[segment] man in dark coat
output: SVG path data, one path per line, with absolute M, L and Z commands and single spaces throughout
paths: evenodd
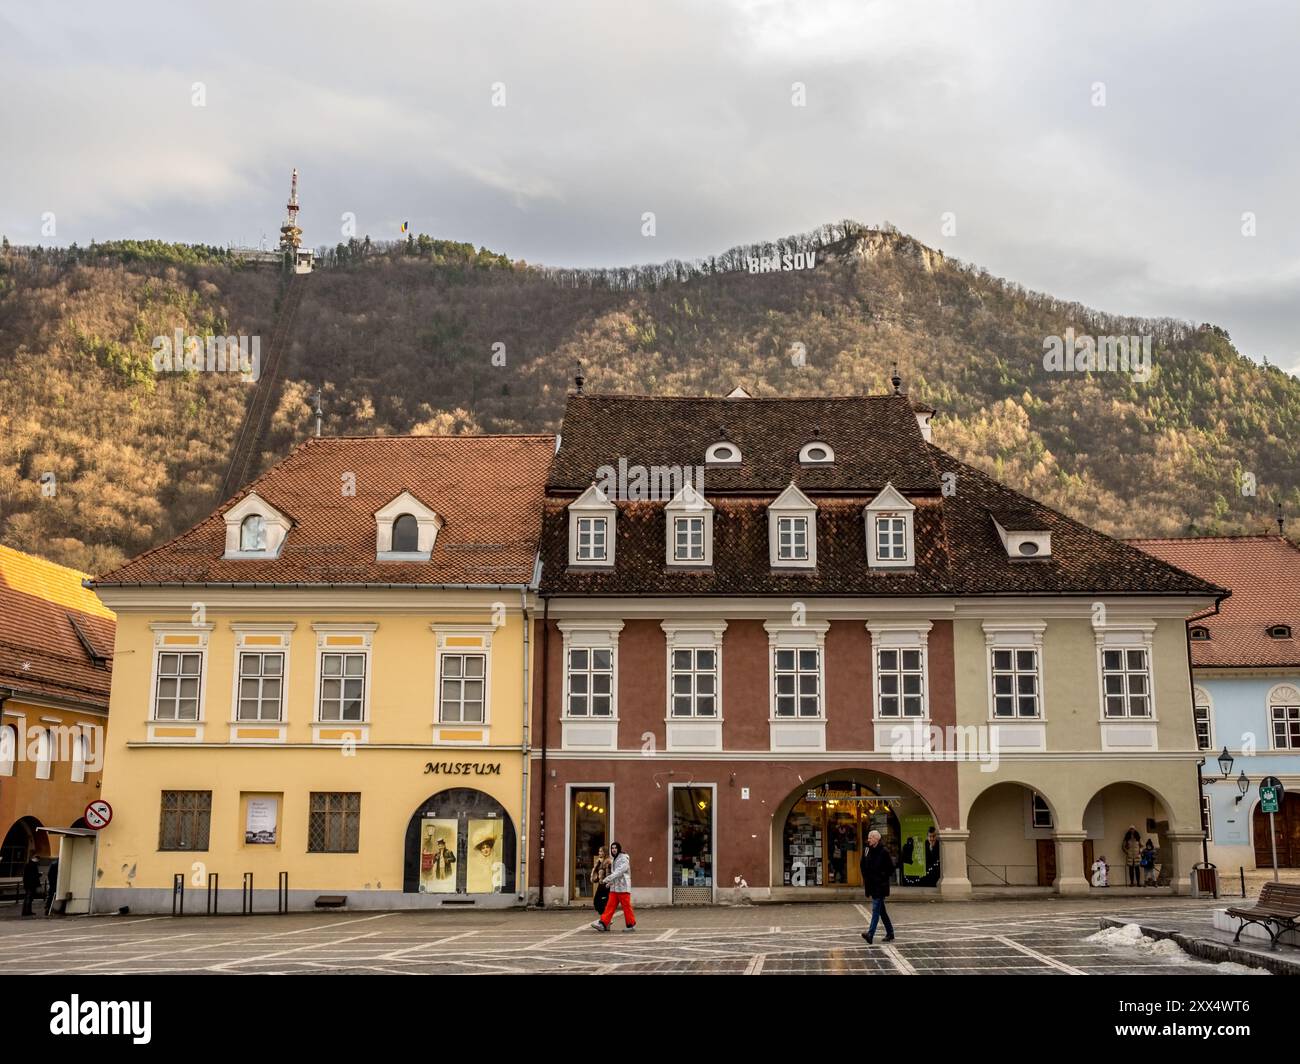
M 866 850 L 860 860 L 861 875 L 866 895 L 872 900 L 872 914 L 869 929 L 861 935 L 871 945 L 879 922 L 883 921 L 886 934 L 885 942 L 891 942 L 896 937 L 886 908 L 885 900 L 890 892 L 890 883 L 894 870 L 894 862 L 883 844 L 879 831 L 873 830 L 868 833 Z
M 57 855 L 46 870 L 46 886 L 45 915 L 50 916 L 57 893 L 57 888 L 59 861 Z
M 33 903 L 40 885 L 42 877 L 40 865 L 36 856 L 33 852 L 22 873 L 22 883 L 24 896 L 22 916 L 33 916 Z

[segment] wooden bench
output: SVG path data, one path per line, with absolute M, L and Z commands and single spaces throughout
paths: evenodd
M 17 877 L 0 878 L 0 901 L 11 900 L 15 903 L 21 899 L 23 891 L 21 878 Z
M 1281 934 L 1287 931 L 1300 931 L 1300 884 L 1291 884 L 1270 882 L 1263 885 L 1257 904 L 1250 908 L 1238 907 L 1226 909 L 1227 914 L 1241 921 L 1233 942 L 1239 941 L 1242 930 L 1249 924 L 1259 924 L 1269 934 L 1272 948 L 1276 948 Z

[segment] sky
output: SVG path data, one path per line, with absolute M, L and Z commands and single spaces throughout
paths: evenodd
M 927 244 L 1032 289 L 1115 313 L 1215 322 L 1228 330 L 1242 353 L 1300 373 L 1300 63 L 1300 3 L 1025 0 L 786 2 L 776 0 L 344 0 L 167 3 L 0 0 L 0 232 L 16 243 L 66 244 L 128 237 L 249 246 L 277 240 L 292 168 L 298 167 L 305 243 L 337 244 L 351 216 L 358 236 L 395 240 L 401 226 L 551 265 L 605 266 L 701 257 L 845 218 L 892 224 Z

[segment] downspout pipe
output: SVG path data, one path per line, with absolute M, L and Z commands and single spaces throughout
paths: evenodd
M 522 707 L 521 786 L 521 805 L 519 891 L 519 899 L 526 902 L 527 891 L 528 849 L 529 835 L 528 828 L 529 748 L 531 699 L 529 684 L 530 680 L 531 616 L 527 592 L 521 590 L 521 616 L 523 627 Z

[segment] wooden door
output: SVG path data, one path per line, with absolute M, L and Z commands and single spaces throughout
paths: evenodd
M 1277 814 L 1273 817 L 1277 848 L 1277 862 L 1279 868 L 1289 868 L 1300 867 L 1300 796 L 1287 794 Z M 1271 868 L 1273 863 L 1272 848 L 1270 844 L 1269 815 L 1262 812 L 1257 803 L 1254 814 L 1254 843 L 1257 868 Z
M 1038 839 L 1036 843 L 1037 855 L 1037 885 L 1042 886 L 1053 886 L 1056 879 L 1056 844 L 1054 839 Z
M 1091 884 L 1092 866 L 1095 860 L 1094 841 L 1086 838 L 1082 844 L 1083 849 L 1084 876 Z

